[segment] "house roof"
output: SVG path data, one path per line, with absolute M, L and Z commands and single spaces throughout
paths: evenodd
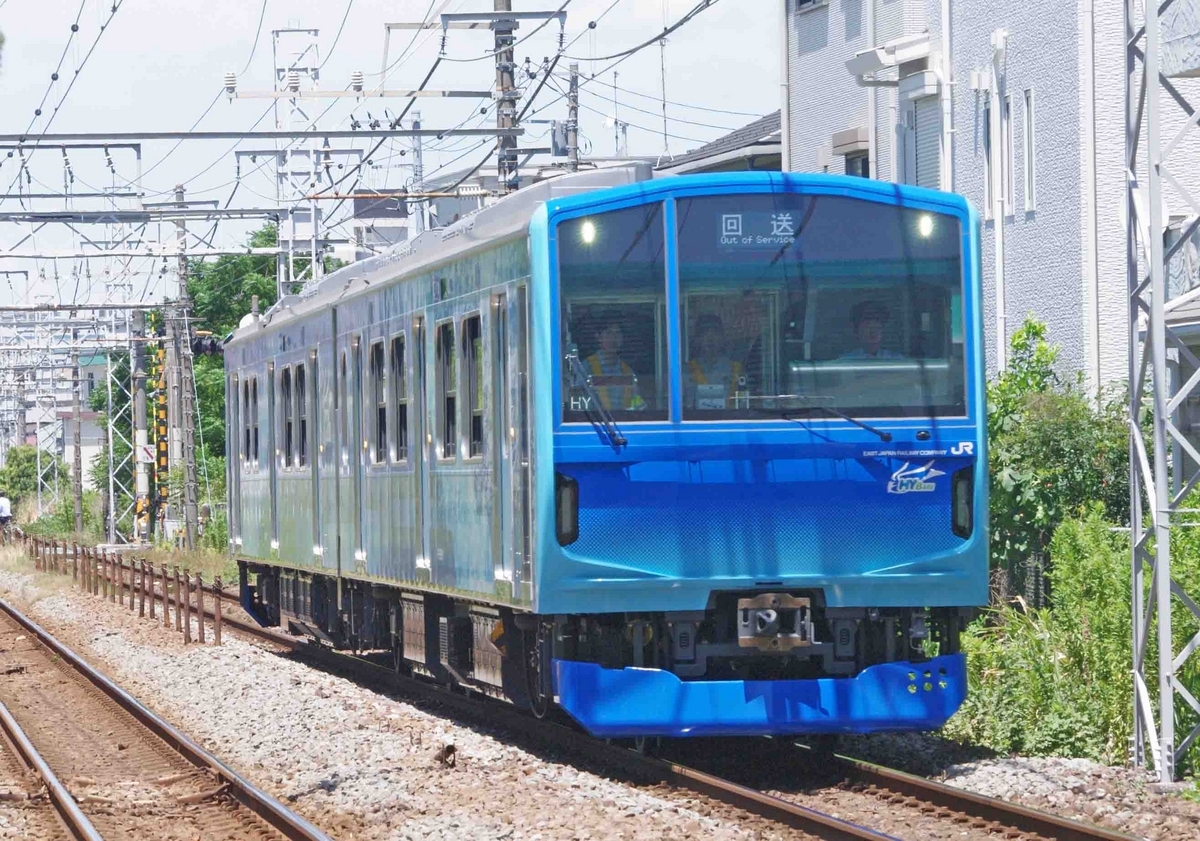
M 690 164 L 741 150 L 764 145 L 779 145 L 781 141 L 781 111 L 775 111 L 715 140 L 659 165 L 656 169 L 663 171 L 684 168 L 691 169 Z

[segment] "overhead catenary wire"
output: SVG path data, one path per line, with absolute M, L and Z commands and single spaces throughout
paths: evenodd
M 606 61 L 631 55 L 646 47 L 657 43 L 662 39 L 685 25 L 701 13 L 716 4 L 720 0 L 702 0 L 674 24 L 666 28 L 659 34 L 629 49 L 605 56 L 586 57 L 567 55 L 567 59 L 579 61 Z
M 318 67 L 318 71 L 324 67 L 336 49 L 341 37 L 351 10 L 354 4 L 354 0 L 348 0 L 342 19 L 330 49 L 325 58 Z
M 42 129 L 43 134 L 50 128 L 78 79 L 115 15 L 125 0 L 114 0 L 107 19 L 100 27 L 96 36 L 88 50 L 72 75 L 69 83 L 51 113 Z M 68 48 L 72 39 L 78 31 L 78 21 L 82 12 L 83 4 L 81 4 L 80 11 L 72 25 L 72 35 L 68 42 Z M 20 176 L 19 170 L 5 193 L 11 193 Z M 36 111 L 34 117 L 26 131 L 30 130 L 39 115 L 43 112 L 40 106 Z M 29 152 L 30 159 L 38 147 L 39 143 L 35 141 Z M 52 76 L 51 87 L 57 81 L 59 74 L 57 70 Z M 28 158 L 24 158 L 24 164 L 28 164 Z M 42 104 L 47 100 L 43 97 Z M 65 47 L 64 58 L 67 51 Z M 59 67 L 61 70 L 61 58 Z
M 572 0 L 565 0 L 559 8 L 554 12 L 554 16 L 548 17 L 528 34 L 514 42 L 514 43 L 499 50 L 491 50 L 479 56 L 468 58 L 460 58 L 444 57 L 444 61 L 456 63 L 470 63 L 483 60 L 494 60 L 497 55 L 513 49 L 534 37 L 569 6 Z

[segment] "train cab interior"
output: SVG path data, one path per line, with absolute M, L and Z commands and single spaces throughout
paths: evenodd
M 587 422 L 596 401 L 618 422 L 667 421 L 670 405 L 669 346 L 677 323 L 682 421 L 761 420 L 781 415 L 825 415 L 831 409 L 861 417 L 960 417 L 966 414 L 962 268 L 958 255 L 958 225 L 947 219 L 843 199 L 814 200 L 791 195 L 793 210 L 758 211 L 763 229 L 792 231 L 792 236 L 764 237 L 762 246 L 715 236 L 717 211 L 728 207 L 730 197 L 701 197 L 677 202 L 675 241 L 678 310 L 668 306 L 667 232 L 661 204 L 645 205 L 568 220 L 559 228 L 559 312 L 565 422 Z M 869 238 L 855 237 L 857 253 L 838 240 L 852 238 L 850 225 L 897 229 L 863 249 Z M 795 235 L 796 219 L 806 212 L 811 239 Z M 737 214 L 743 228 L 752 213 Z

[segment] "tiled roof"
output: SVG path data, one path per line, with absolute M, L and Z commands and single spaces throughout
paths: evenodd
M 657 169 L 673 169 L 689 163 L 769 142 L 779 142 L 781 133 L 781 112 L 776 111 L 752 122 L 745 126 L 669 161 L 662 162 Z

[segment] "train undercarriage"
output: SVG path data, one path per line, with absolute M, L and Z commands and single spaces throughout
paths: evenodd
M 396 669 L 487 694 L 543 716 L 557 702 L 589 730 L 638 729 L 637 714 L 622 724 L 602 723 L 590 695 L 651 692 L 658 697 L 701 687 L 763 691 L 792 687 L 806 690 L 796 697 L 809 698 L 809 687 L 844 688 L 879 668 L 891 669 L 866 699 L 849 699 L 843 704 L 892 703 L 895 691 L 918 696 L 950 690 L 957 697 L 961 658 L 958 639 L 971 611 L 958 608 L 836 608 L 826 606 L 820 591 L 791 593 L 761 592 L 715 593 L 705 611 L 647 614 L 537 615 L 435 592 L 410 590 L 242 561 L 240 565 L 243 605 L 259 622 L 306 635 L 339 649 L 390 654 Z M 795 721 L 792 732 L 885 729 L 811 719 Z M 671 682 L 661 687 L 632 685 L 629 680 L 652 675 Z M 770 728 L 766 721 L 727 726 L 721 733 Z M 673 730 L 688 732 L 692 728 L 676 724 Z

